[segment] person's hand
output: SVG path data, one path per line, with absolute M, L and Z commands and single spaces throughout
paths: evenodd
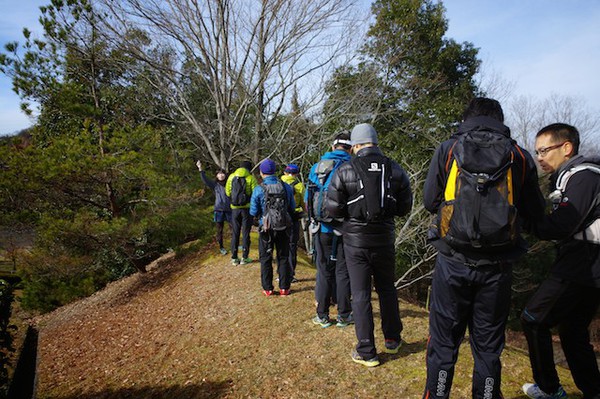
M 197 166 L 199 171 L 202 172 L 202 165 L 200 161 L 198 160 L 197 159 L 196 166 Z

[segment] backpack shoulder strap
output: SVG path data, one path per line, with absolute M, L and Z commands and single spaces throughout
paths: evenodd
M 600 175 L 600 165 L 589 163 L 583 163 L 576 166 L 570 168 L 562 172 L 557 179 L 556 186 L 557 190 L 564 192 L 566 188 L 568 182 L 571 177 L 575 174 L 581 171 L 585 170 L 589 170 L 594 172 Z
M 453 144 L 448 152 L 447 159 L 445 163 L 445 170 L 448 174 L 451 163 L 451 162 L 453 158 L 453 151 L 458 141 L 459 140 L 455 140 Z
M 527 167 L 526 158 L 524 153 L 522 149 L 519 145 L 515 143 L 514 146 L 520 157 L 522 165 L 521 181 L 521 185 L 525 183 L 525 178 Z

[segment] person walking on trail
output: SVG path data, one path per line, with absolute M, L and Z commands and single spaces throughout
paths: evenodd
M 263 182 L 255 188 L 252 194 L 250 206 L 250 215 L 258 219 L 259 235 L 259 253 L 261 268 L 261 283 L 265 297 L 274 295 L 273 276 L 273 251 L 276 250 L 277 268 L 279 279 L 279 295 L 286 296 L 290 294 L 292 272 L 289 260 L 289 237 L 292 224 L 292 217 L 295 211 L 296 205 L 294 198 L 293 190 L 288 184 L 283 182 L 275 176 L 276 170 L 276 165 L 274 161 L 267 158 L 260 163 L 259 169 Z
M 542 128 L 537 134 L 535 144 L 537 159 L 543 171 L 550 175 L 552 211 L 535 224 L 535 233 L 541 239 L 556 240 L 557 255 L 548 278 L 543 281 L 522 312 L 521 319 L 524 333 L 527 339 L 534 381 L 523 386 L 523 391 L 531 398 L 567 398 L 566 394 L 560 383 L 554 362 L 551 328 L 558 326 L 561 345 L 575 383 L 582 392 L 584 399 L 600 399 L 600 374 L 593 348 L 590 343 L 589 326 L 598 311 L 600 300 L 600 209 L 600 159 L 589 159 L 579 155 L 580 138 L 576 128 L 568 124 L 556 123 Z
M 336 135 L 331 147 L 331 151 L 324 153 L 320 160 L 312 166 L 308 178 L 308 187 L 305 200 L 312 229 L 317 272 L 315 292 L 316 306 L 316 315 L 312 320 L 314 324 L 318 325 L 324 328 L 331 326 L 334 322 L 330 319 L 329 310 L 332 300 L 337 303 L 337 327 L 345 327 L 353 323 L 351 300 L 350 281 L 343 248 L 343 237 L 339 231 L 335 231 L 332 224 L 333 220 L 328 214 L 325 208 L 327 192 L 334 171 L 344 163 L 350 160 L 351 145 L 349 132 L 343 132 Z
M 431 161 L 424 187 L 424 207 L 437 216 L 429 232 L 429 241 L 438 251 L 432 281 L 429 321 L 429 336 L 426 359 L 427 377 L 423 399 L 449 398 L 459 349 L 468 326 L 474 363 L 472 382 L 472 398 L 501 398 L 501 366 L 500 357 L 505 341 L 505 330 L 511 300 L 512 264 L 527 251 L 527 244 L 520 236 L 520 220 L 532 222 L 543 213 L 543 199 L 537 181 L 537 172 L 532 156 L 510 139 L 510 129 L 503 124 L 504 116 L 499 101 L 487 98 L 474 98 L 463 113 L 463 120 L 455 134 L 437 148 Z
M 216 228 L 216 240 L 219 246 L 221 255 L 226 255 L 228 251 L 224 248 L 223 241 L 223 231 L 225 220 L 231 225 L 232 215 L 230 204 L 230 199 L 226 194 L 225 190 L 226 178 L 226 172 L 222 169 L 218 169 L 216 175 L 216 180 L 212 180 L 207 177 L 200 161 L 198 160 L 196 165 L 201 175 L 202 180 L 207 187 L 215 193 L 214 214 L 214 220 Z
M 406 215 L 412 207 L 412 196 L 408 175 L 398 164 L 384 155 L 378 146 L 377 132 L 371 125 L 366 123 L 355 126 L 351 133 L 351 143 L 355 157 L 341 165 L 334 173 L 328 190 L 326 207 L 332 217 L 343 219 L 342 232 L 344 239 L 343 247 L 350 278 L 352 297 L 352 306 L 358 343 L 351 353 L 351 357 L 354 362 L 370 367 L 379 365 L 374 336 L 374 324 L 371 300 L 372 278 L 379 297 L 381 324 L 385 341 L 384 352 L 394 354 L 398 353 L 401 343 L 402 324 L 400 319 L 397 290 L 394 284 L 395 278 L 395 228 L 394 217 Z
M 249 213 L 250 201 L 251 196 L 254 189 L 258 184 L 256 178 L 251 174 L 252 164 L 248 161 L 244 161 L 241 165 L 227 180 L 225 190 L 231 201 L 232 215 L 231 263 L 234 265 L 251 263 L 252 261 L 249 257 L 250 243 L 250 232 L 252 225 L 252 220 Z M 242 259 L 238 259 L 238 249 L 240 237 L 240 231 L 242 235 Z
M 301 220 L 304 215 L 303 209 L 304 184 L 298 179 L 299 171 L 299 167 L 295 164 L 289 164 L 285 167 L 284 173 L 281 177 L 281 180 L 289 185 L 293 188 L 296 207 L 292 219 L 292 226 L 290 236 L 289 261 L 292 269 L 292 282 L 298 282 L 295 278 L 295 273 L 297 261 L 297 251 L 300 234 L 300 230 Z

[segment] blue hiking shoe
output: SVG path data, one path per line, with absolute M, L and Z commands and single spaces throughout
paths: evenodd
M 319 325 L 323 328 L 326 328 L 332 325 L 332 323 L 328 316 L 326 316 L 322 318 L 317 315 L 312 319 L 313 324 L 318 325 Z
M 567 395 L 562 386 L 561 385 L 555 393 L 549 394 L 541 390 L 537 384 L 531 383 L 525 383 L 522 388 L 524 392 L 529 398 L 538 399 L 552 399 L 567 398 Z
M 346 327 L 350 325 L 355 323 L 352 314 L 351 314 L 346 317 L 343 317 L 339 315 L 337 317 L 337 321 L 336 326 L 340 328 Z

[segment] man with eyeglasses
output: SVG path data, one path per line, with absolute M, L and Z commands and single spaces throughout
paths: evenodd
M 521 320 L 529 348 L 529 354 L 535 383 L 524 384 L 523 391 L 531 398 L 567 398 L 566 393 L 560 383 L 554 363 L 551 328 L 558 326 L 561 344 L 575 383 L 584 395 L 584 399 L 600 399 L 600 374 L 590 339 L 588 328 L 597 311 L 600 301 L 600 244 L 596 242 L 588 228 L 600 215 L 599 199 L 600 189 L 600 174 L 592 169 L 600 167 L 597 160 L 593 161 L 578 154 L 580 141 L 577 129 L 567 124 L 557 123 L 545 127 L 537 133 L 535 145 L 537 159 L 544 172 L 550 173 L 552 212 L 536 224 L 535 232 L 541 239 L 557 240 L 557 255 L 552 267 L 550 277 L 543 282 L 527 304 L 521 316 Z

